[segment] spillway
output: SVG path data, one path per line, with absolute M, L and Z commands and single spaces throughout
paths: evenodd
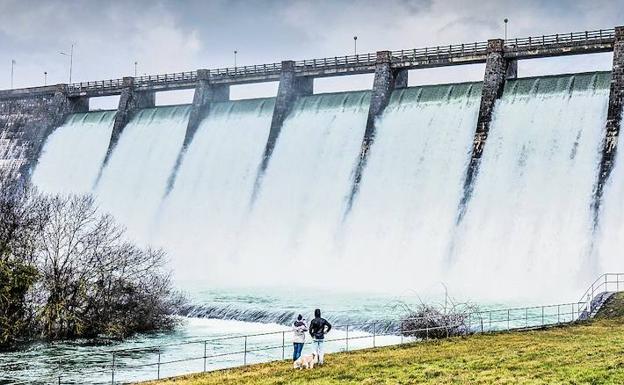
M 109 161 L 105 166 L 94 192 L 102 209 L 111 214 L 119 221 L 126 226 L 131 236 L 136 240 L 143 243 L 150 241 L 153 225 L 165 193 L 168 180 L 183 142 L 190 110 L 189 106 L 155 107 L 142 110 L 130 121 L 123 131 Z
M 334 238 L 340 227 L 341 217 L 351 185 L 351 176 L 358 157 L 365 126 L 370 98 L 370 92 L 352 92 L 346 93 L 304 96 L 298 100 L 291 115 L 285 121 L 257 197 L 241 232 L 239 246 L 233 259 L 235 270 L 242 280 L 249 283 L 286 282 L 291 280 L 300 284 L 323 284 L 323 274 L 308 276 L 299 273 L 304 266 L 312 264 L 331 268 L 335 245 Z
M 492 125 L 465 214 L 458 223 L 458 209 L 471 152 L 481 93 L 481 82 L 396 89 L 383 115 L 378 119 L 376 135 L 352 209 L 345 215 L 366 123 L 370 92 L 347 92 L 299 97 L 285 121 L 262 179 L 254 186 L 270 129 L 274 98 L 213 103 L 184 154 L 170 191 L 167 185 L 182 147 L 190 106 L 159 107 L 141 110 L 125 128 L 106 165 L 102 165 L 114 113 L 102 112 L 74 115 L 48 138 L 32 180 L 44 191 L 93 192 L 103 209 L 114 214 L 135 239 L 163 247 L 170 253 L 171 265 L 179 281 L 199 280 L 210 286 L 297 286 L 377 290 L 438 290 L 444 281 L 451 292 L 473 298 L 543 298 L 544 292 L 557 296 L 579 291 L 596 273 L 619 266 L 614 256 L 623 233 L 621 196 L 624 167 L 616 168 L 606 191 L 600 231 L 592 231 L 591 196 L 596 181 L 608 98 L 609 73 L 591 73 L 509 80 L 494 110 Z M 523 288 L 522 294 L 507 288 Z M 94 184 L 101 167 L 101 178 Z
M 387 108 L 379 121 L 375 143 L 371 150 L 356 202 L 346 223 L 341 240 L 341 271 L 354 271 L 355 275 L 383 287 L 399 287 L 416 280 L 422 288 L 440 280 L 445 254 L 452 235 L 458 203 L 461 195 L 465 169 L 470 158 L 471 144 L 478 113 L 481 91 L 480 82 L 465 84 L 419 87 L 395 91 Z
M 211 281 L 227 276 L 221 266 L 231 258 L 241 225 L 247 215 L 257 169 L 261 161 L 270 128 L 274 99 L 256 99 L 215 103 L 211 106 L 209 114 L 201 123 L 191 144 L 185 154 L 173 188 L 164 201 L 157 221 L 154 239 L 164 247 L 172 246 L 176 256 L 172 262 L 177 272 L 187 279 L 198 279 Z
M 43 191 L 54 193 L 90 193 L 95 182 L 106 153 L 111 135 L 115 111 L 102 111 L 77 114 L 70 116 L 68 121 L 49 135 L 32 177 L 32 182 Z
M 496 292 L 509 298 L 555 296 L 580 291 L 598 272 L 593 270 L 590 258 L 592 235 L 591 207 L 593 190 L 597 175 L 608 101 L 609 74 L 599 73 L 581 75 L 548 77 L 508 81 L 501 100 L 497 103 L 488 139 L 481 161 L 480 171 L 464 218 L 458 230 L 450 259 L 453 263 L 447 279 L 460 285 L 463 291 L 478 296 Z

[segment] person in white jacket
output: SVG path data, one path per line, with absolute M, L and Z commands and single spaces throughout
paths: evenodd
M 301 356 L 303 348 L 305 341 L 305 336 L 308 329 L 305 320 L 300 313 L 297 318 L 293 324 L 293 346 L 294 344 L 293 353 L 293 361 L 295 361 Z

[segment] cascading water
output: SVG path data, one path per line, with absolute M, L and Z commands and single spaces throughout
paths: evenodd
M 593 187 L 596 181 L 607 108 L 609 75 L 603 73 L 507 81 L 502 99 L 497 104 L 473 194 L 464 218 L 458 229 L 451 257 L 452 271 L 448 276 L 448 283 L 475 298 L 498 296 L 505 298 L 529 298 L 544 301 L 545 296 L 559 298 L 581 291 L 598 272 L 590 258 L 592 226 L 591 209 Z
M 43 191 L 53 193 L 86 193 L 90 192 L 96 180 L 110 140 L 115 111 L 102 111 L 76 114 L 69 117 L 65 124 L 55 130 L 48 138 L 39 159 L 31 181 Z
M 149 241 L 155 218 L 166 190 L 167 183 L 184 139 L 190 108 L 189 106 L 173 106 L 171 107 L 160 107 L 141 110 L 128 124 L 123 131 L 109 161 L 106 165 L 95 189 L 95 194 L 102 209 L 110 213 L 119 221 L 126 226 L 130 235 L 141 243 Z
M 471 145 L 479 107 L 481 88 L 479 83 L 420 87 L 395 91 L 385 112 L 379 121 L 375 142 L 371 149 L 358 196 L 345 226 L 343 240 L 342 271 L 384 288 L 423 288 L 440 281 L 445 255 L 455 222 L 457 207 L 461 195 L 465 170 L 470 157 Z
M 258 165 L 261 161 L 271 122 L 274 99 L 259 99 L 216 103 L 211 105 L 208 117 L 202 121 L 190 146 L 186 152 L 171 193 L 164 200 L 153 239 L 165 247 L 169 246 L 176 257 L 172 263 L 177 274 L 187 280 L 203 280 L 212 282 L 220 276 L 229 280 L 227 272 L 216 268 L 229 259 L 237 239 L 237 232 L 249 209 L 249 203 Z
M 370 97 L 369 91 L 307 96 L 298 100 L 290 117 L 285 121 L 256 200 L 242 230 L 238 248 L 229 271 L 236 271 L 236 278 L 248 283 L 261 284 L 272 284 L 290 282 L 317 286 L 323 284 L 326 270 L 331 270 L 335 235 L 339 228 L 345 200 L 351 188 L 351 174 L 358 156 L 364 131 Z
M 555 294 L 570 293 L 560 283 L 566 280 L 583 285 L 603 267 L 591 256 L 591 196 L 597 173 L 608 94 L 609 74 L 597 73 L 514 80 L 508 81 L 502 98 L 498 103 L 470 202 L 460 225 L 455 224 L 479 106 L 480 83 L 417 87 L 395 91 L 378 127 L 358 194 L 349 215 L 343 218 L 364 131 L 370 93 L 362 91 L 301 97 L 286 120 L 254 202 L 250 198 L 270 127 L 274 98 L 213 103 L 184 156 L 173 187 L 167 195 L 167 183 L 182 143 L 189 114 L 189 106 L 151 108 L 139 112 L 125 129 L 94 191 L 102 207 L 117 217 L 137 240 L 152 242 L 169 250 L 176 277 L 181 281 L 202 280 L 206 286 L 302 285 L 362 289 L 414 289 L 420 292 L 441 281 L 451 286 L 451 291 L 475 298 L 517 297 L 502 287 L 529 287 L 529 279 L 545 283 L 527 295 L 537 299 L 547 290 Z M 32 180 L 45 191 L 85 192 L 93 181 L 109 140 L 113 112 L 77 114 L 49 137 Z M 605 197 L 607 207 L 615 200 L 612 186 Z M 616 169 L 611 180 L 623 180 Z M 95 145 L 77 145 L 82 140 Z

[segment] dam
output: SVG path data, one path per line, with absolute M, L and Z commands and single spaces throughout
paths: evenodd
M 30 179 L 41 191 L 57 193 L 94 193 L 101 208 L 119 220 L 137 241 L 167 249 L 176 277 L 219 285 L 295 284 L 350 289 L 355 285 L 402 290 L 408 287 L 423 290 L 440 281 L 452 283 L 449 288 L 479 297 L 519 297 L 501 287 L 523 287 L 530 298 L 578 290 L 573 276 L 584 282 L 604 271 L 619 269 L 617 240 L 624 238 L 624 210 L 618 198 L 623 182 L 617 147 L 624 95 L 624 28 L 483 42 L 259 65 L 0 91 L 0 167 L 15 177 Z M 518 78 L 517 60 L 613 51 L 613 71 Z M 407 87 L 408 70 L 485 62 L 483 82 Z M 314 94 L 314 78 L 374 73 L 373 89 L 366 91 Z M 230 101 L 229 86 L 279 80 L 277 97 Z M 192 104 L 155 107 L 155 92 L 193 88 Z M 89 97 L 120 95 L 117 111 L 89 111 Z M 323 267 L 323 274 L 305 271 L 308 263 Z

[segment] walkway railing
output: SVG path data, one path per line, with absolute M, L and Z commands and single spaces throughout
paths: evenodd
M 505 39 L 505 51 L 518 51 L 561 46 L 569 46 L 600 43 L 610 43 L 614 41 L 615 35 L 615 29 L 610 29 L 602 30 L 603 29 L 594 31 L 574 32 L 563 34 L 557 34 L 537 36 L 525 38 Z
M 92 383 L 115 384 L 141 380 L 159 379 L 171 376 L 226 368 L 284 359 L 291 354 L 292 330 L 281 330 L 273 332 L 226 336 L 171 344 L 123 349 L 87 354 L 70 354 L 53 357 L 50 366 L 56 368 L 51 375 L 53 382 L 59 384 L 78 383 L 86 378 Z M 459 335 L 549 327 L 578 321 L 589 313 L 593 316 L 592 302 L 606 292 L 617 292 L 624 288 L 624 273 L 608 273 L 600 276 L 586 291 L 578 302 L 541 306 L 524 307 L 471 312 L 465 315 L 460 323 L 433 327 L 406 328 L 422 318 L 417 317 L 336 325 L 326 342 L 327 351 L 346 351 L 426 340 L 434 336 L 449 337 Z M 11 365 L 28 365 L 28 362 L 12 362 Z M 93 362 L 89 365 L 83 364 L 85 360 Z M 93 360 L 94 355 L 99 355 L 98 359 Z M 28 382 L 12 382 L 18 384 Z
M 606 30 L 588 31 L 510 39 L 505 40 L 504 47 L 506 54 L 515 55 L 539 49 L 571 48 L 584 45 L 613 43 L 615 36 L 615 29 L 604 29 Z M 484 60 L 487 53 L 487 41 L 469 43 L 392 51 L 391 56 L 393 64 L 402 67 L 408 66 L 416 63 L 434 63 L 440 60 L 467 57 L 476 57 Z M 343 68 L 370 68 L 376 62 L 376 53 L 366 53 L 361 54 L 295 61 L 295 72 L 332 70 Z M 219 80 L 231 78 L 255 76 L 272 76 L 278 74 L 281 70 L 281 62 L 257 65 L 232 67 L 208 70 L 209 76 L 214 80 Z M 141 76 L 135 78 L 135 85 L 142 87 L 178 84 L 189 85 L 195 82 L 197 78 L 197 71 L 183 72 L 158 75 Z M 95 91 L 117 90 L 123 87 L 123 79 L 103 80 L 68 84 L 69 93 L 82 93 L 90 91 Z

